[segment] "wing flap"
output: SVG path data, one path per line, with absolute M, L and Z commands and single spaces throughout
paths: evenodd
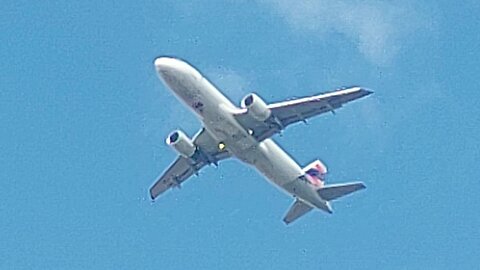
M 217 164 L 217 162 L 230 157 L 230 153 L 225 150 L 219 150 L 217 141 L 210 135 L 206 129 L 201 129 L 194 137 L 193 142 L 198 148 L 194 155 L 190 158 L 186 158 L 178 155 L 176 159 L 162 174 L 149 190 L 152 201 L 164 192 L 172 187 L 179 186 L 193 175 L 198 173 L 204 166 L 213 163 Z
M 188 159 L 179 155 L 177 158 L 170 166 L 153 185 L 150 189 L 150 194 L 152 201 L 161 194 L 167 190 L 172 187 L 179 186 L 186 180 L 191 176 L 198 171 L 204 166 L 207 165 L 203 162 L 199 162 L 193 163 Z
M 269 104 L 268 107 L 271 111 L 271 117 L 263 122 L 250 118 L 245 110 L 235 116 L 242 126 L 247 129 L 252 130 L 254 135 L 259 142 L 278 133 L 289 125 L 299 122 L 304 121 L 309 118 L 332 111 L 340 107 L 344 104 L 371 94 L 372 92 L 366 89 L 359 87 L 353 87 L 345 89 L 338 90 L 314 96 L 301 98 L 275 103 Z
M 286 126 L 296 122 L 303 121 L 311 117 L 328 112 L 341 107 L 344 104 L 368 95 L 372 93 L 371 91 L 358 87 L 353 87 L 347 89 L 339 90 L 315 96 L 276 103 L 269 105 L 273 115 L 278 118 L 282 125 Z

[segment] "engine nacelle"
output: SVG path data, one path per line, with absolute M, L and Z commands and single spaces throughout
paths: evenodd
M 170 146 L 178 153 L 182 156 L 187 158 L 192 157 L 196 150 L 196 147 L 192 141 L 185 133 L 180 130 L 175 130 L 167 137 L 166 142 L 169 146 Z
M 255 119 L 261 121 L 263 121 L 269 118 L 271 114 L 271 112 L 267 105 L 260 97 L 253 93 L 251 93 L 242 99 L 241 103 L 241 107 L 247 109 L 247 113 Z

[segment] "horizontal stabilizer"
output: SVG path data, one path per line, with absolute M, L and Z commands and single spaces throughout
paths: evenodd
M 312 208 L 312 207 L 297 199 L 291 207 L 286 215 L 283 220 L 287 225 L 292 222 L 309 212 Z
M 325 200 L 326 201 L 330 201 L 362 189 L 366 188 L 366 186 L 361 182 L 356 182 L 352 183 L 348 183 L 340 184 L 325 186 L 317 190 L 317 191 L 321 198 Z

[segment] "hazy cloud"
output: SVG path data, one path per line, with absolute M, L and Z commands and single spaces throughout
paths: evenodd
M 359 51 L 369 60 L 375 64 L 382 65 L 388 64 L 402 46 L 402 41 L 418 29 L 422 22 L 421 17 L 413 5 L 405 2 L 389 2 L 342 0 L 337 1 L 317 0 L 302 0 L 298 1 L 282 0 L 258 0 L 262 2 L 268 4 L 296 30 L 317 35 L 321 37 L 334 32 L 340 33 L 356 44 Z
M 219 89 L 221 91 L 230 98 L 233 103 L 237 105 L 241 102 L 239 101 L 250 92 L 252 92 L 252 87 L 251 82 L 236 72 L 231 69 L 223 67 L 218 67 L 215 69 L 208 70 L 205 74 L 210 81 L 216 85 Z

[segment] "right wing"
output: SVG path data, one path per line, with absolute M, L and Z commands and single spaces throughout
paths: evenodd
M 263 140 L 270 137 L 286 128 L 287 126 L 327 112 L 331 112 L 349 102 L 371 94 L 372 92 L 366 89 L 359 87 L 351 87 L 314 96 L 307 97 L 270 104 L 268 106 L 271 112 L 272 117 L 263 122 L 255 120 L 248 116 L 246 111 L 236 115 L 236 119 L 241 123 L 243 127 L 253 132 L 253 136 L 259 141 Z
M 194 155 L 190 158 L 186 158 L 182 156 L 178 156 L 176 159 L 154 184 L 150 189 L 150 195 L 152 200 L 153 200 L 171 187 L 178 187 L 191 176 L 198 173 L 201 168 L 212 163 L 217 164 L 218 161 L 228 158 L 230 155 L 226 150 L 219 150 L 218 143 L 205 129 L 201 129 L 194 137 L 193 142 L 198 148 Z

